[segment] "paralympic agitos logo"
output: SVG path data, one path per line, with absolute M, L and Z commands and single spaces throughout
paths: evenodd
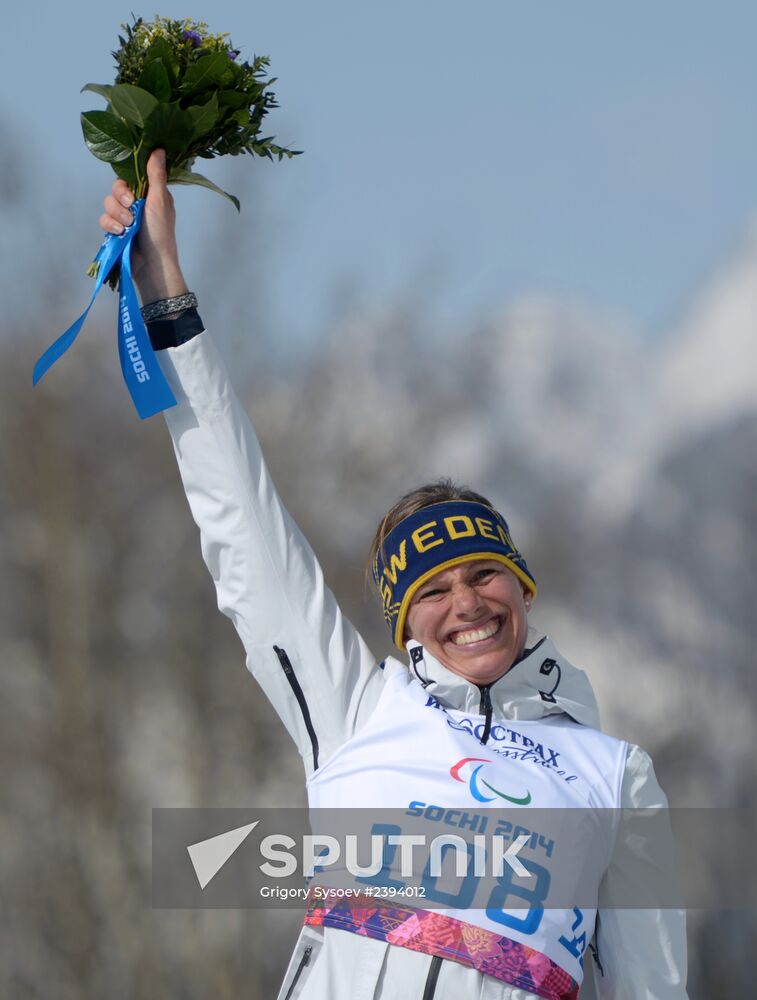
M 531 801 L 531 793 L 527 790 L 525 796 L 519 797 L 506 794 L 487 782 L 480 774 L 485 764 L 492 763 L 486 759 L 480 758 L 465 757 L 458 761 L 450 770 L 450 775 L 456 780 L 463 783 L 468 782 L 469 789 L 473 797 L 480 802 L 492 802 L 498 797 L 517 805 L 528 805 Z M 494 795 L 486 795 L 481 789 L 482 785 Z M 468 777 L 460 775 L 464 768 Z

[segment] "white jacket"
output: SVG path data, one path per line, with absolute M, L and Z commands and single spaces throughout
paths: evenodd
M 212 339 L 206 332 L 179 347 L 158 353 L 178 403 L 165 413 L 193 517 L 200 528 L 203 555 L 216 587 L 219 608 L 232 619 L 244 646 L 247 664 L 294 739 L 309 775 L 361 727 L 377 703 L 385 676 L 360 635 L 340 611 L 311 548 L 282 505 L 272 483 L 251 425 L 236 396 Z M 443 960 L 336 929 L 304 927 L 286 973 L 279 1000 L 439 1000 L 462 997 L 495 1000 L 539 1000 L 535 996 L 452 961 Z M 595 940 L 600 966 L 586 954 L 581 1000 L 685 1000 L 685 917 L 679 910 L 620 910 L 601 907 L 611 890 L 648 872 L 653 860 L 627 849 L 612 861 L 600 889 L 598 925 Z M 596 703 L 587 677 L 563 659 L 547 639 L 490 687 L 495 719 L 538 719 L 548 712 L 563 712 L 582 724 L 598 727 Z M 646 752 L 632 745 L 628 753 L 621 793 L 623 807 L 655 807 L 667 805 Z M 480 689 L 425 654 L 423 668 L 430 692 L 447 707 L 479 713 Z M 552 703 L 542 700 L 545 680 L 538 670 L 547 655 L 559 663 L 559 683 Z

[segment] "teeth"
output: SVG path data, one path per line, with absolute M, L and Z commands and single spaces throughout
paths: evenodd
M 497 620 L 493 620 L 482 628 L 465 632 L 459 632 L 452 636 L 452 641 L 458 645 L 468 644 L 485 639 L 493 635 L 498 631 L 499 623 Z

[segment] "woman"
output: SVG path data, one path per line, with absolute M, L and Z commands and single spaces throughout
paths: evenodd
M 248 665 L 299 747 L 308 777 L 311 806 L 403 805 L 422 779 L 427 803 L 446 798 L 445 805 L 491 801 L 477 782 L 485 765 L 489 790 L 501 787 L 516 773 L 527 777 L 525 792 L 499 795 L 513 803 L 590 808 L 661 807 L 666 801 L 644 751 L 599 733 L 594 697 L 585 676 L 569 664 L 547 638 L 527 649 L 528 614 L 537 586 L 503 519 L 485 498 L 444 481 L 409 493 L 383 518 L 372 547 L 372 571 L 395 642 L 410 653 L 410 667 L 391 657 L 379 665 L 326 588 L 315 556 L 279 501 L 248 420 L 234 394 L 209 334 L 205 333 L 179 266 L 172 197 L 167 190 L 164 155 L 156 150 L 148 164 L 149 192 L 134 255 L 134 275 L 144 304 L 149 333 L 179 404 L 165 413 L 188 499 L 201 533 L 203 555 L 214 580 L 220 609 L 232 619 L 243 643 Z M 685 935 L 680 911 L 617 910 L 603 904 L 622 884 L 648 873 L 651 860 L 601 842 L 586 852 L 585 862 L 596 882 L 597 905 L 583 911 L 533 908 L 525 919 L 494 910 L 429 910 L 400 906 L 373 912 L 313 902 L 282 985 L 280 1000 L 469 997 L 505 1000 L 581 997 L 675 1000 L 684 999 Z M 106 199 L 101 228 L 116 234 L 131 222 L 132 194 L 120 179 Z

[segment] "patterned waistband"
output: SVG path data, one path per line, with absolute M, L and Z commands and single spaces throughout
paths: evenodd
M 456 961 L 510 985 L 521 988 L 548 1000 L 577 1000 L 579 985 L 567 972 L 543 954 L 527 946 L 482 928 L 451 917 L 439 911 L 424 910 L 408 906 L 365 905 L 341 901 L 330 904 L 311 898 L 305 918 L 306 924 L 340 929 L 423 953 Z

